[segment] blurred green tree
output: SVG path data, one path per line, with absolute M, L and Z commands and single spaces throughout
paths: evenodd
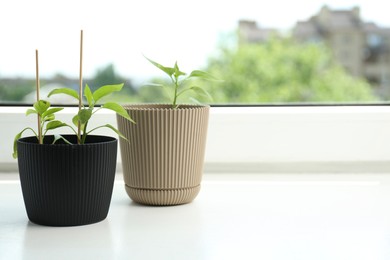
M 228 44 L 220 46 L 215 55 L 210 58 L 205 70 L 216 77 L 225 81 L 223 82 L 205 82 L 200 84 L 208 84 L 207 90 L 212 94 L 215 103 L 259 103 L 324 102 L 328 103 L 345 102 L 375 102 L 379 99 L 374 95 L 370 85 L 365 80 L 352 77 L 336 62 L 328 48 L 324 45 L 316 43 L 306 44 L 298 43 L 289 38 L 273 38 L 263 43 L 252 43 Z
M 142 103 L 166 103 L 170 100 L 168 94 L 165 89 L 161 86 L 154 85 L 150 84 L 146 84 L 144 85 L 143 85 L 138 89 L 137 96 L 138 101 Z M 171 84 L 170 82 L 162 78 L 155 78 L 157 79 L 152 79 L 151 82 L 160 83 L 158 84 L 166 85 Z
M 87 82 L 92 91 L 93 91 L 100 87 L 101 86 L 105 85 L 116 84 L 125 83 L 125 84 L 121 93 L 121 95 L 132 95 L 136 92 L 131 80 L 127 80 L 118 74 L 115 70 L 114 64 L 110 64 L 106 66 L 97 70 L 97 71 L 93 78 Z
M 35 90 L 35 81 L 33 80 L 19 78 L 11 79 L 0 79 L 0 101 L 3 103 L 10 103 L 19 102 L 23 101 L 24 97 L 28 94 Z

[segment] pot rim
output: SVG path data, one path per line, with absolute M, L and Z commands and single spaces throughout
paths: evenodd
M 88 137 L 95 139 L 96 138 L 103 138 L 103 140 L 95 142 L 91 141 L 84 144 L 80 144 L 74 143 L 70 144 L 73 146 L 83 146 L 100 145 L 112 143 L 117 142 L 117 138 L 111 136 L 103 135 L 88 135 L 87 140 L 88 142 Z M 17 140 L 17 143 L 33 145 L 44 146 L 54 146 L 52 145 L 59 146 L 70 146 L 69 144 L 63 143 L 57 143 L 53 144 L 50 142 L 48 143 L 38 144 L 36 136 L 25 136 L 27 137 L 22 137 Z M 73 134 L 64 134 L 60 136 L 63 136 L 64 138 L 69 137 L 74 137 L 77 135 Z M 52 138 L 55 136 L 53 135 L 46 135 L 45 138 Z
M 172 108 L 172 104 L 160 103 L 143 103 L 145 104 L 139 103 L 141 104 L 122 104 L 122 107 L 126 110 L 148 110 L 146 111 L 163 110 L 171 111 L 178 110 L 197 110 L 201 109 L 210 108 L 210 106 L 205 104 L 180 104 L 179 103 L 178 108 Z

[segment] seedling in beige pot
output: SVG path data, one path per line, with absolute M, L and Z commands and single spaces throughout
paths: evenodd
M 175 205 L 189 203 L 199 194 L 202 177 L 208 124 L 209 112 L 209 105 L 185 105 L 177 102 L 184 92 L 194 91 L 205 95 L 209 95 L 203 88 L 189 84 L 185 85 L 184 82 L 192 78 L 198 78 L 214 80 L 212 76 L 202 71 L 197 70 L 193 71 L 188 75 L 180 70 L 177 63 L 172 67 L 166 67 L 147 58 L 152 64 L 168 75 L 171 80 L 172 99 L 170 104 L 147 104 L 123 105 L 127 112 L 138 124 L 132 124 L 117 115 L 118 128 L 130 142 L 120 141 L 123 171 L 126 192 L 133 201 L 143 204 L 152 205 Z
M 49 95 L 60 94 L 67 94 L 79 100 L 79 111 L 73 118 L 73 122 L 77 127 L 76 131 L 72 125 L 55 119 L 55 114 L 64 108 L 50 108 L 50 102 L 40 99 L 39 94 L 38 53 L 37 51 L 37 100 L 32 109 L 27 110 L 26 115 L 37 115 L 38 121 L 37 132 L 31 126 L 24 129 L 16 135 L 14 145 L 14 157 L 18 159 L 19 172 L 23 196 L 27 214 L 31 222 L 38 224 L 52 226 L 73 226 L 90 224 L 102 221 L 107 217 L 111 200 L 117 160 L 117 139 L 109 136 L 91 135 L 91 132 L 103 127 L 110 128 L 121 137 L 125 137 L 112 126 L 107 124 L 88 130 L 88 124 L 96 112 L 103 108 L 113 110 L 127 121 L 134 122 L 120 104 L 106 103 L 101 106 L 96 105 L 101 98 L 122 89 L 123 84 L 103 86 L 92 93 L 87 85 L 82 89 L 82 61 L 80 57 L 80 87 L 79 92 L 66 88 L 53 90 Z M 58 128 L 70 128 L 75 134 L 55 135 L 50 135 L 46 133 Z M 35 135 L 22 138 L 22 134 L 29 130 Z M 82 104 L 82 95 L 86 98 L 88 105 Z M 81 32 L 81 48 L 82 46 L 82 34 Z

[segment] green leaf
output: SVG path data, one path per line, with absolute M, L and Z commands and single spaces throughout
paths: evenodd
M 147 83 L 142 85 L 144 87 L 166 87 L 162 84 L 158 83 Z
M 58 134 L 54 134 L 54 139 L 52 143 L 53 144 L 55 144 L 58 140 L 62 140 L 66 143 L 72 145 L 72 143 L 67 140 L 67 139 L 62 136 Z
M 106 124 L 106 125 L 99 126 L 89 131 L 87 134 L 89 134 L 94 131 L 100 128 L 104 128 L 105 127 L 109 128 L 114 131 L 114 132 L 118 134 L 118 136 L 119 136 L 127 141 L 129 140 L 121 133 L 121 132 L 111 125 L 110 124 Z
M 44 100 L 40 100 L 36 102 L 35 101 L 34 105 L 33 105 L 36 111 L 39 115 L 42 115 L 43 113 L 47 111 L 47 110 L 50 106 L 50 102 Z
M 196 70 L 192 71 L 190 75 L 189 74 L 188 78 L 195 77 L 207 80 L 216 81 L 220 81 L 220 80 L 216 78 L 212 75 L 206 72 L 199 70 Z
M 189 98 L 192 102 L 192 103 L 200 105 L 202 105 L 202 102 L 201 102 L 195 98 L 191 97 Z
M 94 100 L 93 95 L 88 85 L 87 83 L 84 89 L 84 95 L 86 98 L 90 108 L 94 107 Z
M 53 114 L 51 114 L 45 117 L 42 117 L 42 120 L 45 122 L 51 121 L 55 119 L 55 115 Z
M 79 119 L 79 115 L 75 115 L 72 119 L 72 123 L 77 127 L 78 127 Z M 84 129 L 85 124 L 80 123 L 80 129 Z
M 119 134 L 117 135 L 127 141 L 129 140 L 121 133 L 121 132 L 111 125 L 109 124 L 107 124 L 102 127 L 105 127 L 110 128 L 112 130 L 117 134 Z
M 150 59 L 145 56 L 144 56 L 148 61 L 161 70 L 171 77 L 173 76 L 175 72 L 175 68 L 166 67 Z
M 30 115 L 31 114 L 38 114 L 36 110 L 32 109 L 28 109 L 26 112 L 26 116 Z
M 32 128 L 28 127 L 26 128 L 25 128 L 15 136 L 13 146 L 13 153 L 12 155 L 15 160 L 18 156 L 17 151 L 17 140 L 20 139 L 24 131 L 25 132 L 27 130 L 31 130 L 35 135 L 37 138 L 38 140 L 38 137 L 36 133 Z
M 61 135 L 57 134 L 54 134 L 54 139 L 52 143 L 53 144 L 55 144 L 58 140 L 63 139 L 64 139 Z
M 77 115 L 76 115 L 72 118 L 72 122 L 77 128 L 79 120 L 79 116 Z
M 14 159 L 16 159 L 18 157 L 17 150 L 17 140 L 21 138 L 23 131 L 19 133 L 15 136 L 14 140 L 13 149 L 13 154 L 12 154 Z
M 108 103 L 103 104 L 102 108 L 105 108 L 113 111 L 130 121 L 130 122 L 135 123 L 135 122 L 129 115 L 125 109 L 120 105 L 116 103 L 110 102 L 106 102 Z
M 42 114 L 42 118 L 46 118 L 45 117 L 53 114 L 64 109 L 65 108 L 53 108 L 49 109 L 45 112 Z
M 83 124 L 83 125 L 87 123 L 92 116 L 92 109 L 81 109 L 78 113 L 78 118 L 81 124 Z
M 46 126 L 46 130 L 51 130 L 61 127 L 68 126 L 67 124 L 62 122 L 58 120 L 53 121 L 49 122 Z
M 111 85 L 106 85 L 99 88 L 95 91 L 94 90 L 93 96 L 93 100 L 94 98 L 95 103 L 103 97 L 108 95 L 116 91 L 120 91 L 122 88 L 124 84 L 122 82 L 121 84 Z
M 56 94 L 65 94 L 75 98 L 75 99 L 79 100 L 79 96 L 76 90 L 75 90 L 68 88 L 61 88 L 59 89 L 55 89 L 51 91 L 48 95 L 48 97 L 49 97 Z
M 175 78 L 180 78 L 178 77 L 186 75 L 186 73 L 181 71 L 180 70 L 176 61 L 174 68 L 174 74 Z
M 210 100 L 213 100 L 212 96 L 204 89 L 200 87 L 196 86 L 193 86 L 189 88 L 198 94 L 207 98 Z

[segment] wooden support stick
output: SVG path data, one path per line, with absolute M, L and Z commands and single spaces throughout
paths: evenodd
M 82 71 L 83 53 L 83 30 L 81 30 L 80 39 L 80 61 L 79 80 L 79 112 L 82 108 L 82 97 L 83 93 L 82 89 L 83 85 Z M 78 134 L 79 138 L 78 139 L 78 143 L 80 143 L 81 137 L 81 125 L 79 120 L 78 125 Z M 82 133 L 85 134 L 87 133 Z
M 40 88 L 39 71 L 39 66 L 38 55 L 38 51 L 36 48 L 36 94 L 37 102 L 39 102 L 40 98 Z M 42 144 L 43 142 L 42 136 L 41 121 L 41 117 L 38 113 L 38 140 L 39 144 Z

